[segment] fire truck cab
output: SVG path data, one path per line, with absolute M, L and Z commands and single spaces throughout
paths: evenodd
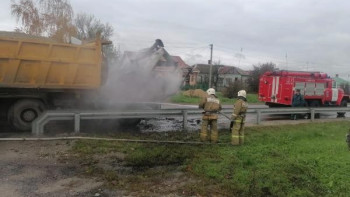
M 300 88 L 300 92 L 303 96 L 307 104 L 312 107 L 327 106 L 337 106 L 346 107 L 349 100 L 349 95 L 345 95 L 344 90 L 340 88 L 333 88 L 333 84 L 334 80 L 325 73 L 319 72 L 286 71 L 282 70 L 280 71 L 266 72 L 260 77 L 259 86 L 259 100 L 264 102 L 270 107 L 276 107 L 291 106 L 293 96 L 296 90 Z

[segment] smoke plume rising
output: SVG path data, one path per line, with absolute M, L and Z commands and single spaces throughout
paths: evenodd
M 121 103 L 125 102 L 129 103 L 136 102 L 163 102 L 165 99 L 178 91 L 182 81 L 181 70 L 177 68 L 175 63 L 170 55 L 162 47 L 150 48 L 150 49 L 146 49 L 138 52 L 125 52 L 123 58 L 119 61 L 117 65 L 110 65 L 109 67 L 108 78 L 106 83 L 101 90 L 103 96 L 110 102 L 116 102 Z

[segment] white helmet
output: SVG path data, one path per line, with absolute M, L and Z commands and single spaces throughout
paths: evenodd
M 242 96 L 242 97 L 246 98 L 246 91 L 245 90 L 242 90 L 238 91 L 238 96 Z
M 208 95 L 215 95 L 215 89 L 211 88 L 210 88 L 206 91 Z

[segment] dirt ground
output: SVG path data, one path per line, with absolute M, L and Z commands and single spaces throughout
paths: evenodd
M 0 197 L 45 197 L 59 197 L 80 196 L 82 197 L 95 196 L 179 196 L 178 188 L 191 181 L 181 170 L 175 170 L 172 172 L 167 172 L 165 177 L 161 177 L 165 174 L 161 174 L 153 180 L 148 180 L 140 184 L 138 183 L 126 185 L 130 190 L 123 190 L 110 187 L 110 183 L 108 183 L 97 175 L 87 176 L 85 171 L 84 164 L 78 159 L 74 159 L 74 155 L 69 151 L 75 142 L 73 141 L 14 141 L 6 142 L 2 141 L 0 144 Z M 106 170 L 111 170 L 120 171 L 111 158 L 123 158 L 123 154 L 114 153 L 118 155 L 106 155 L 101 158 L 92 158 L 92 160 L 103 161 L 95 165 Z M 129 169 L 123 169 L 123 173 L 130 171 L 126 176 L 131 180 L 133 180 L 132 176 L 141 176 Z M 159 173 L 163 170 L 159 168 Z
M 104 184 L 94 179 L 81 177 L 79 175 L 79 167 L 76 163 L 67 161 L 62 162 L 59 160 L 71 146 L 69 142 L 26 142 L 0 142 L 0 190 L 1 196 L 6 197 L 39 196 L 92 196 L 99 191 L 98 189 Z

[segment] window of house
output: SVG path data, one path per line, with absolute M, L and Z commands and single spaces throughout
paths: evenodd
M 238 81 L 238 77 L 235 77 L 235 81 Z
M 229 85 L 232 81 L 232 79 L 231 78 L 227 78 L 226 81 L 226 85 Z
M 218 85 L 222 86 L 223 84 L 223 78 L 218 78 Z

